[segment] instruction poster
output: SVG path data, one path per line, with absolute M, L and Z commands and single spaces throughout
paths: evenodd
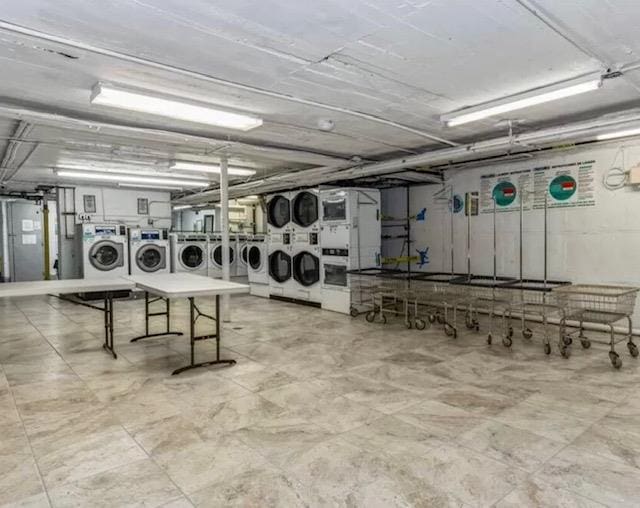
M 544 208 L 546 198 L 548 208 L 595 206 L 595 161 L 580 161 L 571 163 L 508 172 L 488 174 L 481 177 L 480 207 L 482 213 L 493 213 L 494 209 L 498 212 L 503 212 L 519 210 L 521 199 L 523 210 L 537 209 Z

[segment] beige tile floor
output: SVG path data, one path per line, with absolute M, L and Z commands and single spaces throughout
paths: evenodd
M 621 345 L 624 367 L 613 371 L 603 348 L 575 349 L 569 360 L 543 354 L 539 334 L 529 342 L 516 336 L 514 347 L 486 346 L 483 335 L 464 330 L 458 339 L 447 338 L 438 326 L 426 331 L 406 330 L 399 321 L 381 325 L 309 308 L 245 296 L 232 298 L 232 319 L 224 329 L 224 355 L 239 360 L 235 367 L 201 369 L 171 377 L 171 370 L 186 363 L 187 338 L 176 337 L 129 344 L 127 339 L 142 332 L 144 322 L 142 301 L 116 302 L 118 361 L 101 351 L 102 314 L 49 297 L 0 300 L 0 506 L 182 506 L 245 507 L 347 506 L 351 507 L 438 506 L 559 507 L 640 506 L 640 368 Z M 173 304 L 175 327 L 186 330 L 186 303 Z M 199 344 L 198 358 L 213 354 L 213 343 Z

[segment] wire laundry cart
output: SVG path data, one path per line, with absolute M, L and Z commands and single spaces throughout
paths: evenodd
M 454 302 L 459 298 L 458 292 L 449 282 L 458 276 L 442 272 L 422 272 L 412 276 L 410 288 L 405 291 L 405 325 L 409 328 L 413 327 L 420 330 L 425 329 L 428 323 L 438 323 L 444 325 L 444 330 L 447 335 L 457 337 L 455 316 L 450 320 L 450 311 L 453 310 Z
M 357 317 L 363 314 L 367 314 L 376 310 L 373 296 L 380 284 L 379 275 L 385 271 L 379 268 L 369 268 L 365 269 L 352 270 L 348 271 L 350 294 L 350 316 Z
M 637 294 L 640 288 L 621 286 L 585 284 L 558 287 L 553 290 L 559 305 L 565 309 L 565 315 L 561 322 L 559 346 L 561 355 L 567 359 L 570 355 L 570 347 L 572 343 L 572 335 L 577 334 L 583 348 L 589 348 L 594 341 L 584 336 L 584 323 L 592 323 L 608 325 L 610 337 L 608 341 L 596 341 L 610 346 L 609 357 L 612 364 L 616 369 L 622 367 L 622 361 L 614 348 L 617 343 L 626 340 L 628 349 L 632 357 L 637 357 L 639 352 L 637 345 L 632 340 L 632 315 L 634 311 Z M 621 338 L 617 340 L 614 324 L 625 320 L 628 326 L 627 331 Z M 567 331 L 567 321 L 575 321 L 579 323 L 578 329 L 572 332 Z
M 384 324 L 388 321 L 388 316 L 399 316 L 405 313 L 404 309 L 405 293 L 409 285 L 407 272 L 381 269 L 373 278 L 367 279 L 366 277 L 359 282 L 363 297 L 368 303 L 369 307 L 365 315 L 366 321 L 373 322 L 377 320 Z

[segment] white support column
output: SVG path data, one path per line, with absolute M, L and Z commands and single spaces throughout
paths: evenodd
M 222 157 L 220 161 L 220 201 L 222 248 L 222 279 L 227 281 L 230 280 L 230 261 L 229 214 L 228 191 L 228 161 L 226 157 Z M 230 321 L 230 313 L 229 311 L 230 295 L 223 295 L 222 300 L 222 311 L 223 321 Z

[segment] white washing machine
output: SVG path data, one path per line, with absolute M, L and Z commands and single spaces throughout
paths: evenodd
M 77 241 L 81 243 L 80 249 L 82 253 L 82 277 L 87 279 L 120 277 L 128 275 L 128 248 L 127 227 L 123 225 L 87 224 L 79 224 L 77 228 L 76 235 Z
M 256 234 L 251 237 L 248 244 L 247 262 L 248 274 L 248 278 L 250 286 L 250 294 L 257 296 L 269 298 L 269 282 L 268 259 L 267 240 L 265 234 Z
M 293 234 L 292 243 L 294 247 L 308 245 L 318 245 L 319 241 L 320 224 L 319 217 L 319 189 L 306 189 L 308 190 L 295 191 L 291 193 L 291 225 Z
M 285 296 L 296 300 L 320 304 L 322 300 L 321 265 L 321 250 L 319 245 L 311 245 L 299 246 L 292 248 L 292 281 L 289 287 L 285 288 Z
M 170 273 L 171 269 L 170 256 L 170 245 L 168 231 L 167 229 L 153 229 L 129 228 L 129 273 L 132 275 L 156 273 Z
M 220 235 L 211 235 L 209 238 L 208 273 L 209 277 L 216 278 L 222 278 L 223 275 L 222 270 L 222 239 Z M 230 277 L 235 275 L 236 271 L 236 239 L 235 235 L 230 235 L 229 242 L 229 269 Z
M 207 257 L 208 259 L 208 239 L 206 234 L 196 233 L 172 233 L 170 237 L 171 252 L 172 272 L 177 273 L 182 273 L 186 272 L 206 276 L 208 268 Z
M 267 231 L 269 239 L 269 245 L 276 249 L 284 247 L 286 249 L 291 245 L 292 237 L 291 207 L 290 196 L 288 192 L 285 192 L 267 196 L 266 200 L 267 214 Z
M 250 245 L 250 235 L 243 233 L 237 233 L 236 249 L 237 258 L 235 268 L 235 276 L 240 277 L 246 277 L 248 274 L 248 253 Z

